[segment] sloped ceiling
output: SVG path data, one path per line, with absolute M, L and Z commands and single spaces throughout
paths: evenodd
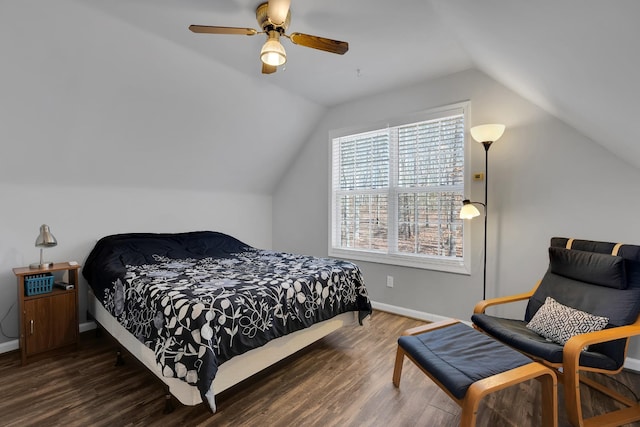
M 99 185 L 124 185 L 204 189 L 271 194 L 280 177 L 329 107 L 366 95 L 475 67 L 552 113 L 639 168 L 638 130 L 633 126 L 640 87 L 636 78 L 640 29 L 633 21 L 640 15 L 640 1 L 618 0 L 612 3 L 595 0 L 530 1 L 524 0 L 322 0 L 293 0 L 290 30 L 348 41 L 351 49 L 342 57 L 284 42 L 289 57 L 285 68 L 272 75 L 261 75 L 258 54 L 265 36 L 194 35 L 186 28 L 191 24 L 256 27 L 255 10 L 260 0 L 24 0 L 0 3 L 0 50 L 3 54 L 0 88 L 1 138 L 12 145 L 0 160 L 1 181 Z M 54 174 L 47 169 L 51 159 L 74 166 Z M 29 174 L 25 174 L 25 163 L 14 159 L 28 159 Z
M 596 0 L 529 1 L 525 0 L 431 0 L 434 10 L 441 19 L 441 23 L 452 31 L 468 53 L 476 67 L 511 89 L 550 112 L 634 166 L 640 167 L 640 128 L 632 124 L 638 120 L 640 92 L 640 82 L 638 70 L 640 66 L 640 24 L 640 2 L 633 0 L 607 2 Z
M 219 62 L 265 85 L 272 84 L 320 105 L 329 106 L 374 92 L 462 70 L 472 66 L 468 56 L 434 13 L 429 3 L 422 0 L 403 0 L 399 2 L 375 0 L 293 0 L 291 7 L 291 23 L 288 33 L 299 32 L 347 41 L 350 46 L 349 52 L 343 56 L 331 54 L 295 45 L 283 39 L 288 59 L 285 67 L 272 75 L 262 76 L 259 55 L 265 36 L 211 35 L 193 34 L 187 29 L 190 24 L 259 28 L 255 16 L 256 7 L 265 0 L 114 0 L 110 1 L 88 0 L 91 5 L 115 16 L 146 32 L 171 41 L 185 48 L 199 53 L 209 60 Z M 233 87 L 241 95 L 244 91 L 243 87 Z

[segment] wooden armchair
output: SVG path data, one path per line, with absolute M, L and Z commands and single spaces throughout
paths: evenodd
M 555 370 L 559 380 L 564 384 L 566 408 L 569 420 L 575 426 L 615 426 L 640 420 L 640 404 L 634 399 L 625 396 L 591 379 L 580 375 L 582 371 L 598 372 L 612 375 L 622 371 L 630 336 L 640 335 L 640 246 L 552 237 L 549 250 L 550 264 L 547 273 L 530 292 L 482 301 L 476 305 L 472 319 L 475 327 L 549 367 Z M 583 420 L 580 394 L 580 381 L 624 404 L 625 408 Z M 524 320 L 507 319 L 489 315 L 485 313 L 487 307 L 524 300 L 528 301 Z M 560 322 L 541 331 L 553 339 L 573 326 L 570 337 L 564 344 L 553 342 L 528 327 L 540 326 L 541 321 Z M 558 307 L 556 302 L 574 309 L 569 318 L 553 317 L 561 311 L 553 311 Z M 600 330 L 588 332 L 598 328 L 589 322 L 605 317 L 606 328 Z M 566 314 L 566 309 L 561 307 L 562 313 Z

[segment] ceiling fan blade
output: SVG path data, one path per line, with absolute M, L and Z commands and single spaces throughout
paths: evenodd
M 262 63 L 262 73 L 265 74 L 271 74 L 276 72 L 278 67 Z
M 268 2 L 267 15 L 270 21 L 275 25 L 282 25 L 286 20 L 287 16 L 289 12 L 291 0 L 269 0 Z
M 316 36 L 299 33 L 292 33 L 289 37 L 293 43 L 299 45 L 342 55 L 347 52 L 349 47 L 347 42 L 339 41 Z
M 220 34 L 235 34 L 252 36 L 258 33 L 257 30 L 250 28 L 228 27 L 214 26 L 194 25 L 190 25 L 189 28 L 192 32 L 197 33 Z

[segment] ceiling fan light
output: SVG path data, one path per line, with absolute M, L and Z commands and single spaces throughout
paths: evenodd
M 286 61 L 286 53 L 284 48 L 277 38 L 269 38 L 262 47 L 260 55 L 262 62 L 268 65 L 275 66 L 279 66 L 283 65 Z

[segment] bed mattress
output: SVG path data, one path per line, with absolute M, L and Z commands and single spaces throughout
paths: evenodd
M 260 348 L 275 340 L 332 319 L 344 313 L 356 313 L 361 320 L 371 312 L 371 306 L 360 270 L 355 264 L 341 260 L 306 256 L 256 249 L 222 233 L 208 232 L 171 234 L 131 234 L 108 236 L 99 241 L 87 259 L 83 273 L 101 307 L 136 340 L 153 352 L 156 367 L 164 378 L 174 378 L 197 388 L 202 399 L 213 403 L 213 383 L 222 365 L 254 349 Z

